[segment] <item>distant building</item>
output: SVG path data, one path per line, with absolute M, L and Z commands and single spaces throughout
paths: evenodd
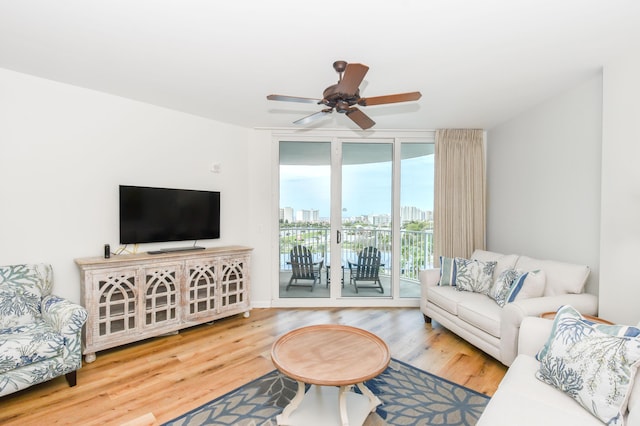
M 280 220 L 284 222 L 293 223 L 294 216 L 294 212 L 293 208 L 289 207 L 283 207 L 285 208 L 280 208 Z
M 371 216 L 371 221 L 368 223 L 372 223 L 375 226 L 389 226 L 391 223 L 391 216 L 387 214 L 382 214 L 380 215 L 375 215 Z
M 296 211 L 296 221 L 299 222 L 306 222 L 315 223 L 319 222 L 319 210 L 300 210 Z
M 433 215 L 432 211 L 426 211 L 418 208 L 414 206 L 402 206 L 401 209 L 401 213 L 400 215 L 402 224 L 415 221 L 419 222 L 426 221 L 433 221 Z

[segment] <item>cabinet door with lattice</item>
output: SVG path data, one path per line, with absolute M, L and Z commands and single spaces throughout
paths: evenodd
M 168 263 L 164 264 L 155 264 L 142 269 L 142 273 L 144 284 L 144 292 L 142 301 L 144 308 L 144 317 L 142 321 L 143 328 L 152 328 L 158 330 L 164 327 L 170 327 L 181 321 L 180 312 L 181 295 L 180 292 L 180 285 L 182 278 L 182 263 Z
M 86 327 L 86 334 L 87 346 L 91 346 L 95 342 L 108 342 L 136 332 L 140 326 L 138 318 L 138 276 L 136 268 L 126 268 L 102 272 L 96 272 L 90 281 L 93 288 L 88 294 L 94 299 L 91 305 L 96 307 L 93 315 L 89 315 Z
M 249 275 L 249 256 L 229 256 L 220 258 L 220 311 L 236 310 L 241 311 L 249 308 Z
M 193 320 L 205 318 L 213 316 L 219 312 L 218 301 L 218 263 L 216 259 L 212 258 L 205 258 L 203 259 L 194 259 L 190 260 L 185 263 L 185 281 L 183 297 L 186 308 L 184 311 L 186 320 Z

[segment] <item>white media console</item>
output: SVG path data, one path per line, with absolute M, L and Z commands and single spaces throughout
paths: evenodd
M 89 314 L 84 328 L 83 351 L 87 363 L 93 362 L 98 351 L 157 336 L 239 313 L 249 316 L 250 262 L 252 248 L 239 246 L 227 246 L 194 251 L 182 251 L 153 254 L 146 253 L 114 256 L 108 259 L 100 257 L 82 258 L 74 260 L 81 271 L 81 299 Z

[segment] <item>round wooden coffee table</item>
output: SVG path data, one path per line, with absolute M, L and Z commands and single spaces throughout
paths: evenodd
M 390 361 L 390 352 L 385 342 L 377 336 L 367 331 L 353 327 L 341 325 L 314 325 L 293 330 L 280 337 L 273 345 L 271 355 L 274 364 L 279 371 L 298 382 L 297 394 L 277 418 L 278 425 L 302 425 L 325 424 L 362 425 L 367 416 L 382 402 L 362 383 L 381 374 L 387 367 Z M 363 394 L 348 392 L 355 384 Z M 311 384 L 309 391 L 305 393 L 305 384 Z

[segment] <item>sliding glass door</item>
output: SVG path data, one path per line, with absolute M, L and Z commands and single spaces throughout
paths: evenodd
M 419 271 L 433 265 L 433 222 L 434 178 L 434 145 L 430 143 L 417 143 L 401 143 L 400 177 L 399 248 L 399 296 L 406 298 L 420 297 L 420 288 L 417 286 Z
M 279 164 L 279 229 L 278 248 L 279 276 L 277 293 L 279 299 L 309 299 L 355 300 L 418 298 L 420 294 L 418 271 L 432 265 L 433 143 L 417 141 L 401 141 L 397 139 L 357 140 L 333 138 L 329 140 L 282 140 L 278 142 Z
M 329 294 L 327 267 L 330 263 L 329 237 L 330 233 L 331 181 L 331 142 L 312 142 L 280 141 L 279 146 L 280 205 L 279 224 L 279 298 L 328 298 Z
M 378 143 L 344 142 L 342 146 L 342 218 L 341 267 L 345 268 L 345 284 L 341 290 L 342 297 L 388 297 L 392 295 L 392 245 L 393 237 L 392 204 L 393 149 L 393 143 Z

